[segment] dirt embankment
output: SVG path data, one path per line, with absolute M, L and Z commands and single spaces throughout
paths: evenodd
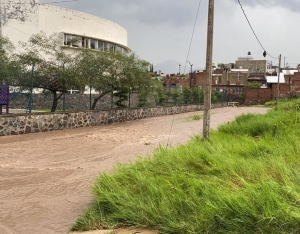
M 146 119 L 107 126 L 102 126 L 18 136 L 0 137 L 0 234 L 61 234 L 66 233 L 79 215 L 84 211 L 91 199 L 90 192 L 90 187 L 98 173 L 112 169 L 116 162 L 127 163 L 134 160 L 138 154 L 145 155 L 150 152 L 160 144 L 166 146 L 169 141 L 173 145 L 187 142 L 191 136 L 201 133 L 202 121 L 192 121 L 190 117 L 196 114 L 203 114 L 200 112 Z M 238 115 L 245 113 L 267 113 L 267 108 L 228 107 L 226 108 L 212 110 L 211 117 L 211 127 L 215 128 L 219 125 L 233 120 Z

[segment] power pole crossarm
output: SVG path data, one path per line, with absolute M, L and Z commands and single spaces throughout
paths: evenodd
M 209 138 L 210 120 L 211 100 L 212 73 L 212 65 L 213 43 L 213 37 L 214 15 L 214 0 L 209 0 L 208 17 L 207 41 L 207 45 L 206 66 L 206 81 L 205 88 L 204 107 L 203 128 L 203 136 L 204 140 Z

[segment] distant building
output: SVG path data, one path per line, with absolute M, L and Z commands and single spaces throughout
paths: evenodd
M 235 68 L 240 69 L 248 69 L 251 74 L 251 72 L 262 73 L 266 73 L 268 69 L 266 60 L 256 60 L 250 55 L 249 55 L 245 57 L 239 57 L 237 61 L 236 60 Z

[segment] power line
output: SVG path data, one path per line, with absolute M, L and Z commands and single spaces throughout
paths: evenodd
M 57 3 L 61 3 L 70 2 L 81 1 L 79 0 L 64 0 L 66 1 L 61 1 L 51 2 L 41 3 L 44 4 Z
M 25 32 L 11 26 L 6 23 L 5 26 L 7 26 L 16 30 L 17 31 L 21 32 L 30 36 L 31 36 L 31 35 Z
M 189 59 L 189 56 L 190 52 L 193 39 L 196 25 L 198 18 L 200 8 L 202 1 L 203 0 L 200 0 L 199 3 L 198 7 L 195 21 L 192 34 L 190 43 L 187 56 L 186 61 L 190 60 Z M 185 73 L 187 62 L 185 62 L 184 73 Z
M 300 57 L 286 57 L 284 58 L 295 59 L 300 59 Z
M 240 0 L 238 0 L 238 2 L 241 8 L 248 23 L 251 29 L 260 45 L 265 52 L 271 57 L 275 59 L 279 59 L 272 56 L 268 53 L 266 51 L 259 39 L 254 30 L 247 16 L 241 3 L 240 4 Z

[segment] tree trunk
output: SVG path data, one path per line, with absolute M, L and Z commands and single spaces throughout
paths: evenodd
M 91 109 L 94 110 L 98 101 L 102 99 L 100 98 L 102 98 L 106 95 L 112 91 L 106 91 L 102 93 L 98 96 L 98 97 L 94 99 Z
M 53 94 L 53 101 L 51 109 L 51 112 L 55 112 L 57 108 L 58 102 L 58 101 L 62 96 L 63 93 L 62 93 L 59 95 L 57 95 L 57 91 L 55 90 L 53 91 L 52 89 L 51 91 Z

